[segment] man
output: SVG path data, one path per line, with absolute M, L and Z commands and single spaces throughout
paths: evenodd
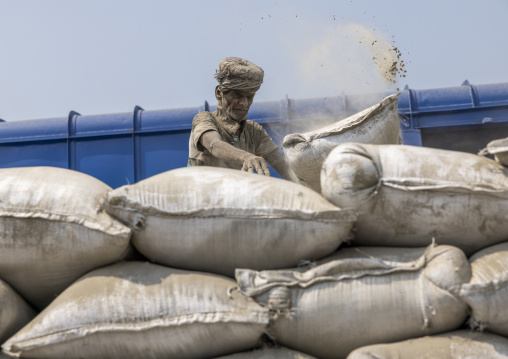
M 189 143 L 189 166 L 211 166 L 237 169 L 269 176 L 268 162 L 283 178 L 298 183 L 298 179 L 287 163 L 277 146 L 262 127 L 258 124 L 246 119 L 255 94 L 263 82 L 264 72 L 260 67 L 244 59 L 229 56 L 221 61 L 215 75 L 219 84 L 215 89 L 215 95 L 218 101 L 217 110 L 212 113 L 205 111 L 199 113 L 194 117 Z

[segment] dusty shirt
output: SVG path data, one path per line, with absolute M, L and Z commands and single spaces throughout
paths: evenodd
M 192 166 L 207 166 L 222 167 L 236 169 L 241 169 L 243 165 L 239 162 L 227 162 L 219 158 L 215 157 L 199 143 L 199 139 L 204 132 L 212 130 L 217 132 L 222 140 L 242 150 L 263 158 L 279 148 L 262 127 L 262 126 L 250 120 L 246 120 L 239 124 L 229 119 L 225 116 L 221 116 L 216 111 L 212 113 L 205 111 L 198 114 L 194 117 L 189 142 L 189 164 Z

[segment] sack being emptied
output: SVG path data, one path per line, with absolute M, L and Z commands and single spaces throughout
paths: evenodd
M 398 144 L 400 140 L 400 125 L 399 121 L 397 95 L 392 95 L 385 98 L 379 103 L 338 122 L 317 129 L 309 132 L 292 134 L 286 136 L 283 141 L 283 149 L 289 165 L 298 177 L 304 180 L 315 191 L 320 192 L 320 175 L 322 164 L 330 152 L 340 143 L 352 142 L 378 144 Z

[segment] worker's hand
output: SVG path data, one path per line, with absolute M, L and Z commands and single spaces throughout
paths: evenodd
M 268 166 L 263 158 L 255 155 L 249 154 L 243 161 L 243 166 L 241 170 L 249 172 L 254 174 L 254 170 L 259 174 L 270 176 L 269 170 Z

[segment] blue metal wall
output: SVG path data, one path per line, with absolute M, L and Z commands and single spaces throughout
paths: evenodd
M 416 90 L 406 89 L 399 98 L 399 115 L 401 122 L 401 129 L 404 143 L 408 144 L 476 153 L 492 140 L 508 136 L 508 83 L 504 83 L 484 85 L 472 85 L 466 80 L 461 86 L 430 90 Z
M 167 170 L 186 166 L 188 154 L 188 142 L 192 120 L 197 113 L 204 110 L 204 106 L 200 107 L 162 111 L 144 111 L 137 106 L 133 112 L 103 115 L 84 116 L 72 111 L 68 117 L 38 120 L 10 122 L 2 123 L 0 129 L 0 167 L 37 166 L 52 166 L 73 169 L 92 175 L 113 187 L 135 182 Z
M 187 166 L 188 142 L 193 118 L 199 111 L 216 109 L 205 103 L 202 107 L 149 111 L 136 106 L 133 112 L 101 115 L 82 115 L 73 111 L 67 117 L 11 122 L 0 122 L 0 168 L 26 166 L 51 166 L 74 169 L 94 176 L 114 188 L 141 180 L 168 170 Z M 462 86 L 429 90 L 414 90 L 406 88 L 399 96 L 399 113 L 403 143 L 476 152 L 492 139 L 508 137 L 508 83 L 473 86 L 466 81 Z M 367 96 L 342 96 L 296 100 L 286 98 L 280 101 L 254 103 L 249 112 L 249 118 L 261 124 L 280 147 L 285 134 L 300 132 L 336 121 L 358 112 L 378 102 L 386 93 Z

